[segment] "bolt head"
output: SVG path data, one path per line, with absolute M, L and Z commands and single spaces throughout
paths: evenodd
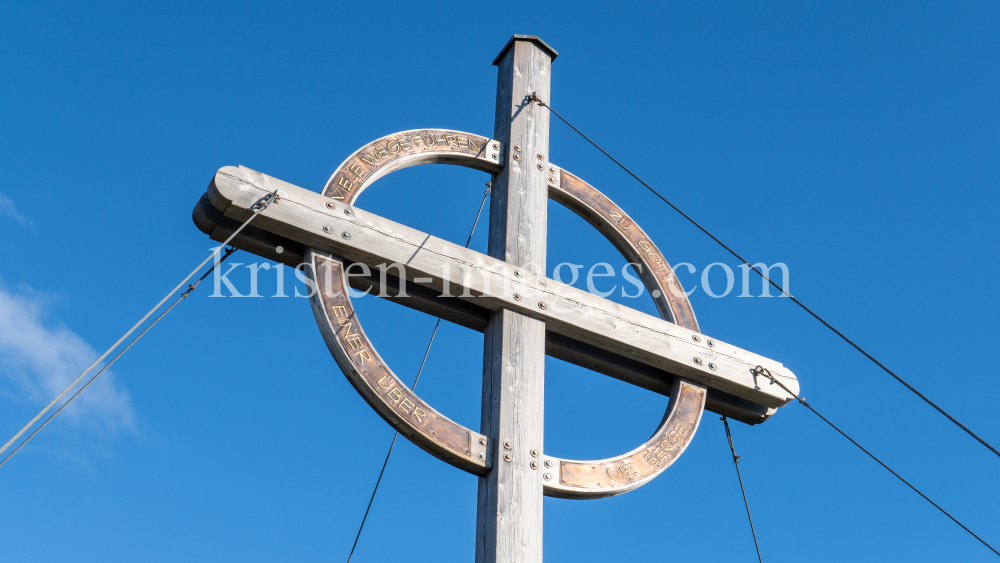
M 547 286 L 547 281 L 544 279 L 540 279 L 539 282 L 539 284 L 543 286 Z
M 353 210 L 349 208 L 345 208 L 344 213 L 348 216 L 353 216 Z
M 545 156 L 543 154 L 539 153 L 536 155 L 539 160 L 544 160 L 545 158 Z
M 538 469 L 538 463 L 533 461 L 530 464 L 531 469 L 536 470 Z
M 492 145 L 492 147 L 495 151 L 496 150 L 499 148 L 499 144 L 494 142 Z
M 519 161 L 521 160 L 520 155 L 515 154 L 513 157 L 513 158 L 515 161 Z
M 694 361 L 695 364 L 700 365 L 703 363 L 701 359 L 702 358 L 695 357 L 693 361 Z
M 514 145 L 514 150 L 520 152 L 521 150 L 521 146 L 519 145 Z
M 710 339 L 708 340 L 707 341 L 707 345 L 710 347 L 714 347 L 715 345 L 714 341 Z
M 552 462 L 548 460 L 545 460 L 544 462 L 544 466 L 547 468 L 551 468 L 552 466 Z
M 708 365 L 709 369 L 714 370 L 712 371 L 716 370 L 717 365 L 713 363 L 709 363 Z
M 530 451 L 530 455 L 533 457 L 537 457 L 538 453 L 537 449 L 531 449 Z
M 537 168 L 540 170 L 544 170 L 544 164 L 543 166 L 540 162 L 538 165 L 537 163 Z
M 481 452 L 478 454 L 478 458 L 481 460 L 485 460 L 486 456 L 485 457 L 485 453 Z
M 546 474 L 543 475 L 543 478 L 548 481 L 549 480 L 551 480 L 551 474 L 546 473 Z
M 485 438 L 480 438 L 479 440 L 479 444 L 483 446 L 486 446 L 487 444 L 487 439 Z
M 515 300 L 520 301 L 521 299 L 521 295 L 518 293 L 514 293 L 513 296 Z
M 545 308 L 546 310 L 547 306 L 544 302 L 539 302 L 538 304 L 539 308 L 544 310 Z
M 351 235 L 350 233 L 345 231 L 345 232 L 342 233 L 342 239 L 343 237 L 346 241 L 347 240 L 351 239 Z
M 324 226 L 323 229 L 323 231 L 327 233 L 331 233 L 332 232 L 332 228 L 329 226 Z
M 505 440 L 503 443 L 504 447 L 509 450 L 510 449 L 512 449 L 512 444 L 510 440 Z
M 692 339 L 696 342 L 700 342 L 701 339 L 699 335 L 695 334 L 696 335 L 692 335 Z
M 330 209 L 335 209 L 335 204 L 332 202 L 328 202 L 327 204 L 326 202 L 326 207 Z

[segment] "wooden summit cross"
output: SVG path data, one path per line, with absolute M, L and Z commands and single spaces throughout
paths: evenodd
M 250 207 L 272 193 L 278 197 L 234 241 L 235 246 L 295 267 L 304 262 L 316 290 L 310 299 L 319 327 L 336 361 L 359 393 L 387 422 L 422 449 L 457 467 L 480 476 L 476 554 L 477 563 L 538 562 L 542 561 L 542 496 L 587 499 L 621 494 L 649 482 L 678 458 L 694 435 L 705 409 L 752 424 L 760 423 L 793 398 L 778 386 L 756 381 L 755 366 L 763 366 L 797 394 L 797 378 L 781 364 L 701 334 L 689 301 L 661 252 L 627 214 L 589 184 L 548 161 L 549 111 L 530 102 L 531 93 L 549 101 L 551 64 L 557 53 L 535 36 L 514 36 L 493 63 L 499 67 L 494 138 L 441 129 L 407 131 L 383 137 L 353 153 L 334 173 L 320 194 L 239 166 L 219 169 L 194 212 L 195 223 L 215 240 L 222 241 L 251 215 Z M 485 333 L 481 426 L 479 433 L 453 422 L 417 396 L 385 364 L 360 326 L 347 291 L 349 285 Z M 543 442 L 544 355 L 548 354 L 671 397 L 667 412 L 651 438 L 632 451 L 610 459 L 578 462 L 546 455 Z M 456 164 L 493 174 L 487 256 L 353 207 L 357 197 L 379 177 L 404 167 L 432 163 Z M 545 277 L 547 199 L 566 206 L 601 231 L 636 268 L 659 310 L 659 319 Z M 352 262 L 381 267 L 379 274 L 346 275 Z

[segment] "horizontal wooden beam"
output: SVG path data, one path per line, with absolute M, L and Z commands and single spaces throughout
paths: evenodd
M 395 302 L 464 327 L 483 332 L 488 321 L 489 311 L 474 302 L 440 295 L 437 291 L 413 283 L 405 285 L 407 298 L 399 298 L 401 284 L 399 278 L 391 273 L 381 276 L 380 272 L 374 271 L 366 276 L 353 276 L 350 280 L 353 289 Z M 665 396 L 670 396 L 674 378 L 672 374 L 607 350 L 599 349 L 550 331 L 546 331 L 546 354 L 569 363 L 630 383 Z M 230 243 L 235 247 L 294 268 L 303 264 L 304 244 L 257 228 L 250 224 Z M 749 424 L 759 424 L 768 419 L 775 410 L 715 389 L 709 389 L 706 404 L 706 410 Z M 214 241 L 223 242 L 240 226 L 240 222 L 227 217 L 212 205 L 204 194 L 192 214 L 197 227 Z
M 528 271 L 514 271 L 505 263 L 353 207 L 344 207 L 321 195 L 246 168 L 225 167 L 216 174 L 207 194 L 213 206 L 239 222 L 250 216 L 249 208 L 267 194 L 277 192 L 279 199 L 256 218 L 252 226 L 278 236 L 341 255 L 350 260 L 371 265 L 404 264 L 406 280 L 442 293 L 446 286 L 451 294 L 489 310 L 510 309 L 544 320 L 549 331 L 585 345 L 594 346 L 664 372 L 684 377 L 766 408 L 777 408 L 793 398 L 775 385 L 756 380 L 752 369 L 759 364 L 765 367 L 795 393 L 799 385 L 793 373 L 779 363 L 731 345 Z

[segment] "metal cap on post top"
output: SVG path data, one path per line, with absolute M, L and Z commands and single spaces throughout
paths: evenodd
M 558 52 L 537 36 L 529 35 L 514 34 L 502 49 L 492 63 L 494 66 L 498 65 L 508 49 L 513 45 L 515 41 L 529 41 L 533 42 L 550 55 L 553 62 L 558 55 Z

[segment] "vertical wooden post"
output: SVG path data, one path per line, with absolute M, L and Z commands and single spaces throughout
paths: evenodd
M 545 323 L 505 309 L 492 314 L 485 332 L 484 381 L 481 432 L 494 442 L 493 471 L 479 482 L 476 563 L 542 563 L 543 486 L 541 464 L 543 445 Z M 514 35 L 493 63 L 499 67 L 494 138 L 507 146 L 504 170 L 493 178 L 490 214 L 489 256 L 505 261 L 512 267 L 545 275 L 547 204 L 546 172 L 548 163 L 549 112 L 528 100 L 533 92 L 548 102 L 550 93 L 551 62 L 558 54 L 537 37 Z

